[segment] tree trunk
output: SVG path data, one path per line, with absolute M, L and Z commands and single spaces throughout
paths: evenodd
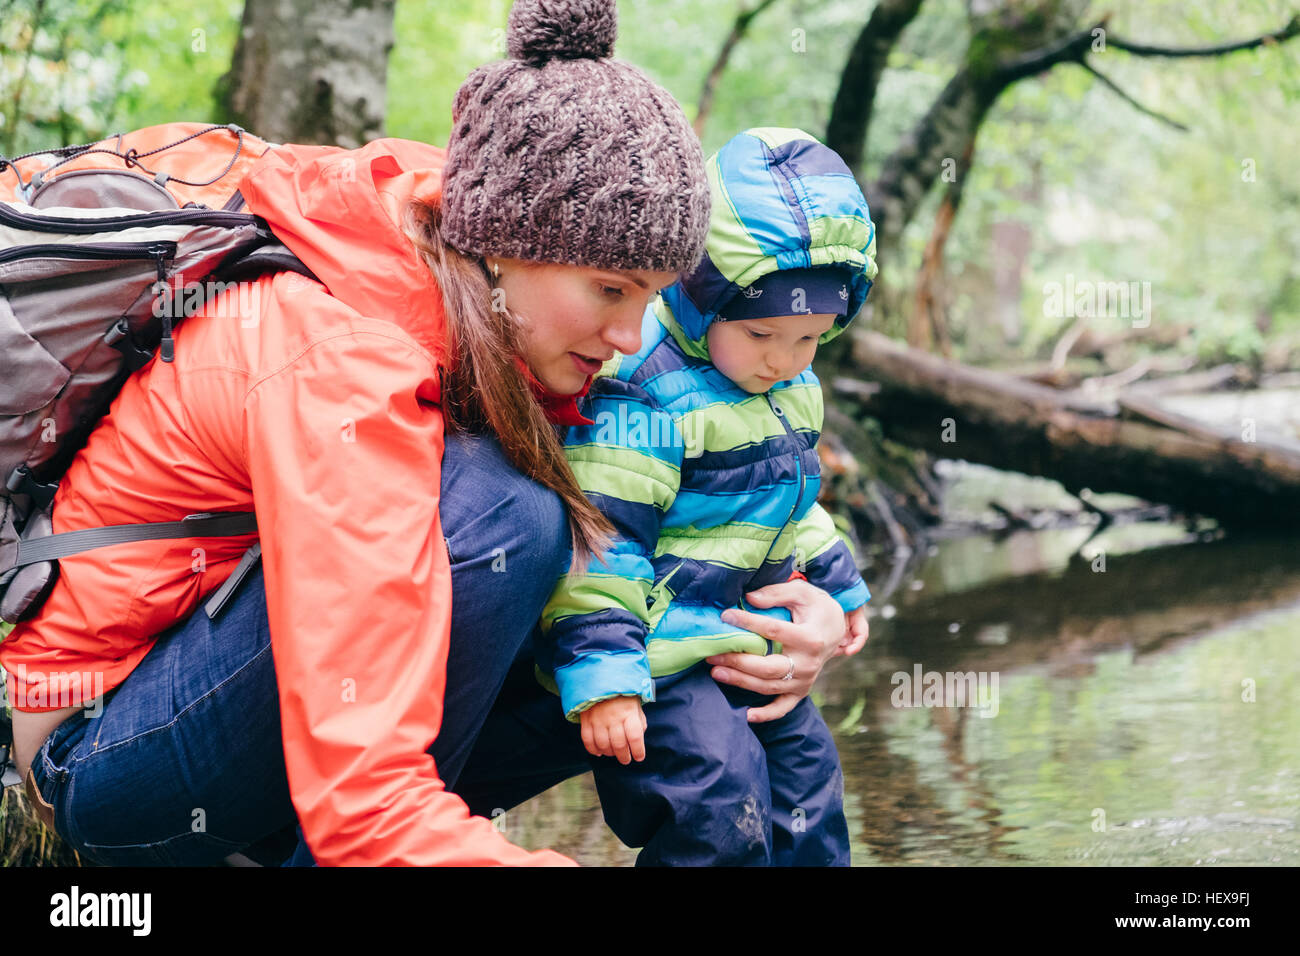
M 960 205 L 967 177 L 973 165 L 974 145 L 973 139 L 954 167 L 948 189 L 940 205 L 931 234 L 923 254 L 921 269 L 917 279 L 913 310 L 909 322 L 908 345 L 930 351 L 932 341 L 937 340 L 944 357 L 952 358 L 952 342 L 947 326 L 947 311 L 949 299 L 945 289 L 944 253 L 953 222 Z
M 217 83 L 216 98 L 221 114 L 269 141 L 319 144 L 355 148 L 384 135 L 387 63 L 393 40 L 394 0 L 247 0 L 230 71 Z
M 891 258 L 903 231 L 935 181 L 941 176 L 947 162 L 952 163 L 973 148 L 979 127 L 1000 90 L 986 81 L 976 79 L 969 68 L 963 68 L 951 80 L 916 127 L 904 136 L 899 145 L 887 159 L 877 180 L 868 186 L 868 196 L 877 228 L 877 248 L 881 259 Z
M 1022 39 L 1018 48 L 1022 55 L 1004 58 L 997 51 L 1007 48 L 1017 50 L 1012 29 L 992 24 L 973 34 L 964 62 L 932 104 L 928 111 L 902 139 L 886 160 L 877 179 L 867 189 L 878 231 L 877 242 L 881 257 L 888 258 L 896 247 L 901 234 L 928 192 L 949 165 L 973 150 L 979 130 L 989 110 L 1003 91 L 1016 82 L 1066 60 L 1079 60 L 1091 39 L 1087 33 L 1048 43 L 1044 48 L 1023 52 L 1033 41 Z
M 1286 441 L 1250 441 L 1155 410 L 1138 396 L 1111 401 L 1089 400 L 985 370 L 963 366 L 899 344 L 876 332 L 855 333 L 853 355 L 860 373 L 881 387 L 871 395 L 856 394 L 859 409 L 878 420 L 887 438 L 940 455 L 1055 479 L 1073 493 L 1085 490 L 1122 492 L 1218 519 L 1223 525 L 1253 527 L 1300 527 L 1300 444 Z
M 904 29 L 916 17 L 922 0 L 880 0 L 857 38 L 843 69 L 827 127 L 826 144 L 837 152 L 855 174 L 861 178 L 867 138 L 877 88 L 889 55 Z

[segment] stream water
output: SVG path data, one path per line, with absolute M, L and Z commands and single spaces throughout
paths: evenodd
M 952 533 L 908 563 L 877 555 L 864 573 L 873 592 L 871 638 L 861 655 L 831 662 L 814 693 L 840 748 L 854 865 L 1300 865 L 1300 550 L 1294 536 L 1236 535 L 1166 521 L 1116 525 L 1096 536 L 1087 524 L 997 535 Z M 553 847 L 586 864 L 629 865 L 637 856 L 606 829 L 590 774 L 566 782 L 497 818 L 507 837 L 524 847 Z M 946 462 L 950 529 L 989 515 L 993 499 L 1019 510 L 1080 507 L 1052 482 Z M 1133 502 L 1117 495 L 1089 499 L 1107 509 Z
M 828 666 L 815 696 L 838 741 L 845 778 L 845 802 L 856 864 L 1299 865 L 1300 855 L 1300 552 L 1294 537 L 1230 536 L 1174 524 L 1148 522 L 1112 528 L 1093 538 L 1090 526 L 939 540 L 888 595 L 878 590 L 884 567 L 865 572 L 874 594 L 870 641 L 861 655 Z M 506 814 L 499 822 L 510 839 L 529 847 L 552 846 L 587 864 L 630 864 L 636 857 L 604 827 L 590 774 L 568 782 Z M 959 488 L 948 507 L 970 514 L 991 496 L 1020 505 L 1062 497 L 1053 484 L 960 465 Z M 945 689 L 924 694 L 928 674 L 937 674 Z

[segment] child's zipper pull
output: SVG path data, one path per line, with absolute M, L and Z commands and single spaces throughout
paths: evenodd
M 163 362 L 171 363 L 174 359 L 174 341 L 172 337 L 172 319 L 169 308 L 161 317 L 163 329 L 160 344 L 160 356 Z M 165 284 L 167 280 L 166 258 L 171 250 L 166 246 L 154 246 L 149 250 L 156 258 L 158 282 Z

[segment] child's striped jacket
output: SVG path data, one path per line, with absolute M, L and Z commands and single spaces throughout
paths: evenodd
M 645 314 L 640 351 L 611 360 L 593 384 L 581 411 L 595 423 L 569 428 L 565 450 L 581 488 L 612 522 L 618 533 L 613 546 L 583 574 L 562 577 L 543 614 L 537 664 L 544 680 L 553 676 L 569 719 L 602 699 L 627 694 L 653 701 L 653 678 L 678 673 L 713 654 L 734 651 L 769 654 L 771 642 L 721 621 L 724 609 L 740 607 L 789 621 L 785 608 L 760 611 L 743 603 L 744 592 L 789 579 L 794 569 L 833 595 L 847 612 L 870 600 L 850 550 L 816 500 L 820 484 L 816 444 L 822 424 L 822 391 L 812 369 L 754 396 L 732 383 L 708 361 L 707 329 L 727 299 L 769 271 L 823 265 L 850 266 L 856 278 L 844 291 L 849 314 L 820 339 L 823 343 L 841 332 L 860 307 L 875 275 L 874 232 L 859 186 L 837 155 L 804 132 L 760 128 L 738 135 L 707 163 L 714 200 L 705 264 L 688 279 L 673 286 Z

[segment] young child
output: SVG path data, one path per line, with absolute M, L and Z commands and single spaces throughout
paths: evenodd
M 553 679 L 567 717 L 581 723 L 584 743 L 591 754 L 618 758 L 592 762 L 606 820 L 625 844 L 644 847 L 637 864 L 709 864 L 848 865 L 849 851 L 838 756 L 828 729 L 808 697 L 776 721 L 749 723 L 747 711 L 772 699 L 713 681 L 705 657 L 726 652 L 779 653 L 779 646 L 722 618 L 733 607 L 789 622 L 785 607 L 760 610 L 745 603 L 746 592 L 790 579 L 795 570 L 832 595 L 849 616 L 842 652 L 855 653 L 865 640 L 867 591 L 850 551 L 819 504 L 818 440 L 823 412 L 821 385 L 809 367 L 818 344 L 837 336 L 863 304 L 876 272 L 873 229 L 866 201 L 850 171 L 834 152 L 800 130 L 764 128 L 742 132 L 707 161 L 713 208 L 705 256 L 696 271 L 668 289 L 646 314 L 640 351 L 607 362 L 582 407 L 592 424 L 570 428 L 565 450 L 582 489 L 616 527 L 615 544 L 583 573 L 562 577 L 543 614 L 537 661 L 543 680 Z

